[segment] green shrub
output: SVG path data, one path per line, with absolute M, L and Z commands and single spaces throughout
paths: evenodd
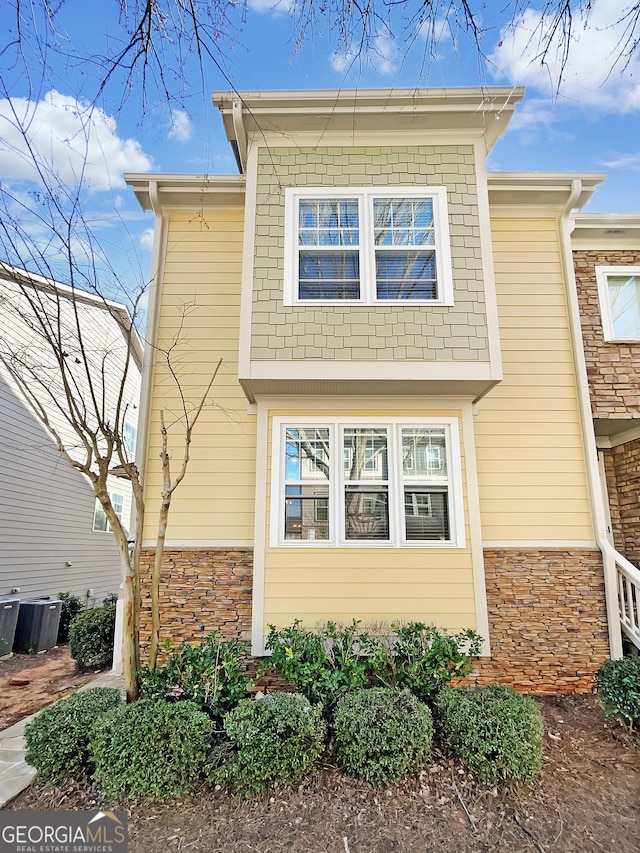
M 212 724 L 210 718 L 191 703 L 184 702 L 173 704 L 143 700 L 117 708 L 99 719 L 93 729 L 90 746 L 95 766 L 94 777 L 106 795 L 119 799 L 146 797 L 161 799 L 185 792 L 203 775 L 209 753 Z
M 479 655 L 482 645 L 482 638 L 471 629 L 453 634 L 419 622 L 413 622 L 406 625 L 393 625 L 393 635 L 390 641 L 388 654 L 378 656 L 373 662 L 373 669 L 377 678 L 388 686 L 407 688 L 422 701 L 431 702 L 439 690 L 454 678 L 467 676 L 472 670 L 471 657 Z
M 80 670 L 93 669 L 101 669 L 111 666 L 113 655 L 116 609 L 114 605 L 109 604 L 100 607 L 84 611 L 75 617 L 71 623 L 69 633 L 70 653 Z
M 303 695 L 288 693 L 274 693 L 259 699 L 246 699 L 224 717 L 224 729 L 231 743 L 227 749 L 222 748 L 222 761 L 211 773 L 211 781 L 232 785 L 236 790 L 246 793 L 261 793 L 271 784 L 293 784 L 314 770 L 324 750 L 326 729 L 319 706 L 313 707 Z
M 69 779 L 84 779 L 90 777 L 93 767 L 89 752 L 89 742 L 92 725 L 99 716 L 119 705 L 121 701 L 119 690 L 109 688 L 93 688 L 76 693 L 42 710 L 25 729 L 26 761 L 37 770 L 39 778 L 43 781 L 56 784 Z
M 441 687 L 453 678 L 467 675 L 472 667 L 470 657 L 479 653 L 483 639 L 472 630 L 451 634 L 417 622 L 406 625 L 393 625 L 387 632 L 378 625 L 377 634 L 360 629 L 357 620 L 343 628 L 331 622 L 316 632 L 303 628 L 297 619 L 292 626 L 278 630 L 271 624 L 266 646 L 272 653 L 268 665 L 290 682 L 313 703 L 321 702 L 329 713 L 341 695 L 372 684 L 409 689 L 423 701 L 430 700 Z
M 627 657 L 620 660 L 608 660 L 600 668 L 596 674 L 596 689 L 607 716 L 615 716 L 621 718 L 632 730 L 634 722 L 640 720 L 640 657 Z
M 378 786 L 397 781 L 403 778 L 411 771 L 425 765 L 429 759 L 433 735 L 432 715 L 428 707 L 407 690 L 402 691 L 386 688 L 373 688 L 366 690 L 359 690 L 344 696 L 338 701 L 334 722 L 337 755 L 340 762 L 350 775 Z
M 285 679 L 293 684 L 313 705 L 320 703 L 329 711 L 341 695 L 368 683 L 371 665 L 370 658 L 377 647 L 376 639 L 366 632 L 359 631 L 359 623 L 355 620 L 348 626 L 343 628 L 332 622 L 315 632 L 302 628 L 300 621 L 296 620 L 292 626 L 278 630 L 271 624 L 266 646 L 272 653 L 266 666 L 276 671 Z
M 482 779 L 491 783 L 507 780 L 531 783 L 540 771 L 542 764 L 543 723 L 541 713 L 533 700 L 503 685 L 492 685 L 487 687 L 442 688 L 435 700 L 446 744 L 452 752 L 463 758 L 471 770 Z
M 60 618 L 57 637 L 57 644 L 66 643 L 69 639 L 69 630 L 71 621 L 83 610 L 84 605 L 81 599 L 71 592 L 62 592 L 58 594 L 58 599 L 62 601 Z
M 142 698 L 192 701 L 213 717 L 220 717 L 233 708 L 246 696 L 247 688 L 251 683 L 246 670 L 245 658 L 249 649 L 248 643 L 234 639 L 225 639 L 218 633 L 213 633 L 205 638 L 199 645 L 193 646 L 185 642 L 169 657 L 167 664 L 152 671 L 143 669 L 139 674 L 140 692 Z

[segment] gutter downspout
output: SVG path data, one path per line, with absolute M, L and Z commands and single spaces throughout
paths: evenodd
M 150 423 L 151 401 L 155 367 L 156 343 L 161 300 L 163 263 L 167 226 L 166 218 L 161 209 L 159 198 L 157 181 L 149 181 L 149 196 L 155 216 L 154 236 L 146 329 L 145 330 L 138 425 L 135 453 L 135 460 L 143 490 L 147 462 L 146 453 Z M 121 584 L 116 616 L 116 623 L 114 635 L 114 652 L 112 673 L 121 674 L 122 667 L 123 631 L 124 627 L 122 589 Z M 131 503 L 130 536 L 135 540 L 142 532 L 136 512 L 135 500 Z
M 571 341 L 576 371 L 577 390 L 591 508 L 597 545 L 602 554 L 603 561 L 605 594 L 610 655 L 613 660 L 623 656 L 622 636 L 618 606 L 617 575 L 614 550 L 608 540 L 605 508 L 599 471 L 598 454 L 593 426 L 589 388 L 582 336 L 576 281 L 571 246 L 571 235 L 574 225 L 569 218 L 582 190 L 582 182 L 576 178 L 572 183 L 571 193 L 560 218 L 561 254 L 565 276 L 567 305 L 570 323 Z

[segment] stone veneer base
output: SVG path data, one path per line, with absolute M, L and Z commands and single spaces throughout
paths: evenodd
M 478 659 L 467 683 L 482 684 L 497 682 L 506 683 L 523 692 L 537 694 L 588 692 L 592 687 L 594 673 L 609 654 L 601 552 L 594 550 L 532 550 L 485 550 L 485 568 L 492 657 Z M 194 641 L 217 629 L 226 637 L 249 638 L 251 626 L 252 550 L 185 550 L 166 550 L 161 588 L 161 640 L 169 637 L 174 647 L 184 640 Z M 148 646 L 150 627 L 149 596 L 142 598 L 141 637 L 143 650 Z M 143 556 L 143 589 L 147 589 L 154 552 L 146 551 Z

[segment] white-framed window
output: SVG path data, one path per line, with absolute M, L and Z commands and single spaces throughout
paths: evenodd
M 123 439 L 126 450 L 133 456 L 135 454 L 137 434 L 137 427 L 126 421 L 125 420 L 123 428 Z
M 595 266 L 604 336 L 606 341 L 640 341 L 640 266 Z
M 407 546 L 412 545 L 462 547 L 465 541 L 462 500 L 462 480 L 458 423 L 456 418 L 422 419 L 370 419 L 313 418 L 303 416 L 291 418 L 276 417 L 273 424 L 271 532 L 271 545 L 279 546 L 315 544 L 329 546 L 372 545 Z
M 286 188 L 285 193 L 285 304 L 373 304 L 403 302 L 453 305 L 453 285 L 446 191 L 444 187 L 324 188 Z
M 97 532 L 107 532 L 111 531 L 111 527 L 109 523 L 105 512 L 99 500 L 96 497 L 93 524 L 93 530 Z M 110 493 L 110 497 L 113 508 L 120 521 L 122 516 L 124 501 L 123 495 L 116 493 Z

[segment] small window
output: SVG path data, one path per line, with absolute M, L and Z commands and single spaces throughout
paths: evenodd
M 448 305 L 453 304 L 453 286 L 449 237 L 446 190 L 442 187 L 404 188 L 345 188 L 287 189 L 285 197 L 285 304 L 318 303 L 338 304 L 344 302 L 370 304 L 406 301 Z
M 125 421 L 123 431 L 123 439 L 125 447 L 128 453 L 132 455 L 135 454 L 137 434 L 137 427 Z
M 111 527 L 109 523 L 105 512 L 99 500 L 97 498 L 95 504 L 93 526 L 93 530 L 97 532 L 106 532 L 111 531 Z M 110 493 L 110 497 L 113 508 L 120 521 L 122 517 L 124 498 L 121 494 L 115 493 Z
M 606 341 L 640 341 L 640 267 L 596 267 L 596 273 L 604 336 Z
M 444 423 L 426 419 L 418 424 L 403 421 L 384 423 L 368 421 L 354 423 L 337 420 L 320 423 L 304 417 L 291 422 L 275 418 L 273 458 L 276 465 L 273 478 L 272 545 L 312 541 L 328 545 L 371 544 L 403 545 L 437 543 L 461 547 L 464 542 L 461 502 L 461 472 L 456 419 L 450 418 Z

